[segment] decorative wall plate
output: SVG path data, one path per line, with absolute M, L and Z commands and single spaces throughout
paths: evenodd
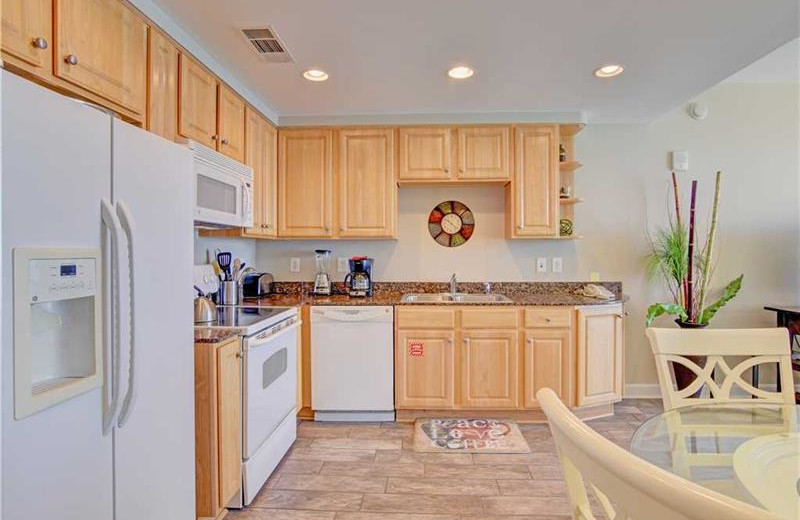
M 475 224 L 474 217 L 470 209 L 462 203 L 457 201 L 447 201 L 439 204 L 434 208 L 430 214 L 428 222 L 429 232 L 436 242 L 445 247 L 456 247 L 462 245 L 472 236 Z

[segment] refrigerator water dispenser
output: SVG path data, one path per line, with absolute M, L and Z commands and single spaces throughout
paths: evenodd
M 99 249 L 67 249 L 18 247 L 14 249 L 14 362 L 15 418 L 20 419 L 102 385 L 102 349 L 101 258 Z

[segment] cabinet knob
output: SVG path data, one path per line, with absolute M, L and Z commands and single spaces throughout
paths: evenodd
M 270 229 L 271 227 L 272 226 L 268 223 L 264 225 L 265 228 Z
M 219 136 L 215 134 L 211 136 L 211 138 L 212 140 L 217 141 L 219 138 Z
M 43 50 L 48 48 L 48 43 L 46 39 L 42 37 L 37 37 L 32 40 L 32 44 L 35 48 Z
M 534 342 L 533 338 L 528 338 L 527 341 L 528 344 L 533 345 Z
M 70 54 L 65 57 L 65 62 L 70 65 L 74 66 L 78 64 L 78 58 L 75 54 Z
M 223 138 L 221 142 L 223 145 L 227 145 L 229 144 L 229 140 L 225 138 Z
M 552 321 L 551 318 L 547 317 L 545 317 L 545 321 L 546 323 L 550 323 Z
M 447 173 L 451 172 L 450 171 L 450 167 L 445 167 L 444 170 Z
M 326 232 L 330 232 L 330 228 L 326 226 L 325 228 L 324 226 L 324 231 Z
M 241 358 L 242 356 L 241 352 L 236 352 L 235 355 L 236 358 Z
M 460 169 L 459 167 L 459 172 L 461 173 L 465 173 L 463 172 L 465 171 L 463 167 L 461 167 Z

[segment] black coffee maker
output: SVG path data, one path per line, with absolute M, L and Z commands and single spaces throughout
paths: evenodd
M 346 276 L 344 282 L 349 295 L 352 297 L 361 297 L 372 296 L 373 292 L 373 287 L 371 274 L 373 259 L 365 256 L 353 256 L 349 261 L 350 272 Z

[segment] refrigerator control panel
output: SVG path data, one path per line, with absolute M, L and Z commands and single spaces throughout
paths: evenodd
M 29 267 L 29 290 L 31 303 L 36 302 L 52 301 L 93 296 L 96 290 L 96 282 L 95 278 L 96 258 L 52 258 L 50 259 L 31 259 Z

